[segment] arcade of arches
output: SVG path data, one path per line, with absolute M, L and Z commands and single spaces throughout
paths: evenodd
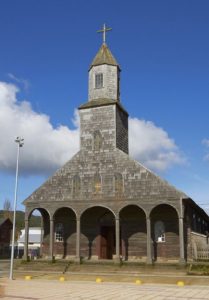
M 147 214 L 143 209 L 136 205 L 128 205 L 122 208 L 116 213 L 107 207 L 97 206 L 88 208 L 79 215 L 72 209 L 68 207 L 64 207 L 57 209 L 52 215 L 45 208 L 37 208 L 41 214 L 42 218 L 43 235 L 40 254 L 44 258 L 60 258 L 73 259 L 79 261 L 81 258 L 90 260 L 99 259 L 110 259 L 129 261 L 144 261 L 150 264 L 152 261 L 175 260 L 184 259 L 184 254 L 182 250 L 184 247 L 183 235 L 184 236 L 182 223 L 175 208 L 166 204 L 161 204 L 156 206 Z M 29 221 L 34 208 L 26 218 L 25 225 L 26 230 L 25 257 L 28 257 L 28 235 Z M 173 246 L 175 244 L 175 252 Z

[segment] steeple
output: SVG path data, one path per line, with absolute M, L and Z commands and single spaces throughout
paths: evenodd
M 90 69 L 94 66 L 96 66 L 104 64 L 108 65 L 117 66 L 119 68 L 120 68 L 119 65 L 106 44 L 107 43 L 103 43 L 98 52 L 93 60 L 91 64 Z
M 103 32 L 103 43 L 91 64 L 89 70 L 88 102 L 83 104 L 79 107 L 80 119 L 80 142 L 81 150 L 87 153 L 94 152 L 110 152 L 119 149 L 128 154 L 128 114 L 120 103 L 120 69 L 119 65 L 106 44 L 106 37 L 105 35 L 107 31 L 112 30 L 104 25 L 103 29 L 98 32 Z
M 103 29 L 96 31 L 99 33 L 103 33 L 103 43 L 101 47 L 95 57 L 90 67 L 91 70 L 91 67 L 100 65 L 104 64 L 111 65 L 119 67 L 119 66 L 116 60 L 107 46 L 106 41 L 106 32 L 107 32 L 113 29 L 111 28 L 106 28 L 106 26 L 104 23 L 103 28 Z
M 111 28 L 106 28 L 104 23 L 103 29 L 98 31 L 103 33 L 103 41 L 102 45 L 93 60 L 90 66 L 89 71 L 89 82 L 88 97 L 88 101 L 100 100 L 103 102 L 111 101 L 115 101 L 120 102 L 120 69 L 119 65 L 108 47 L 106 43 L 106 32 L 111 30 Z

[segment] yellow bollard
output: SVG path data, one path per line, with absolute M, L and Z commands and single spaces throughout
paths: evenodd
M 179 281 L 178 280 L 177 285 L 182 287 L 183 286 L 186 284 L 182 281 Z
M 141 285 L 142 283 L 142 281 L 140 279 L 136 279 L 135 282 L 136 284 Z
M 27 275 L 26 277 L 25 275 L 25 280 L 31 280 L 32 278 L 32 276 Z
M 96 283 L 101 283 L 102 281 L 102 279 L 100 278 L 96 278 Z
M 59 279 L 60 282 L 64 282 L 65 281 L 65 277 L 61 276 Z

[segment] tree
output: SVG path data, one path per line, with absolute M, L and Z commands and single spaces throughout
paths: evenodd
M 8 218 L 12 220 L 12 216 L 11 203 L 9 199 L 5 199 L 3 206 L 3 212 L 4 218 Z

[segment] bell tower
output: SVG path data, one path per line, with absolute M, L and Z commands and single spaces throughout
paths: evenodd
M 106 32 L 111 30 L 111 28 L 106 28 L 104 23 L 103 29 L 98 31 L 103 33 L 103 43 L 101 47 L 92 62 L 89 71 L 89 91 L 88 100 L 91 101 L 97 99 L 108 99 L 120 101 L 120 89 L 119 85 L 120 81 L 120 69 L 119 65 L 109 49 L 106 43 Z
M 81 150 L 94 151 L 113 151 L 116 147 L 128 154 L 128 114 L 122 106 L 120 102 L 120 67 L 116 60 L 112 54 L 106 43 L 106 32 L 112 29 L 106 27 L 104 23 L 103 29 L 98 31 L 103 33 L 103 43 L 93 60 L 90 66 L 89 71 L 88 98 L 88 102 L 79 107 L 80 113 L 80 126 L 81 124 L 80 133 L 81 135 L 80 140 Z

